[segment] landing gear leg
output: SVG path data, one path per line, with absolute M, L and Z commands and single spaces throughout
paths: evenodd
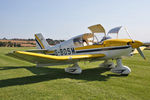
M 115 67 L 114 63 L 108 60 L 105 60 L 101 65 L 100 63 L 100 67 L 105 67 L 110 69 Z
M 77 63 L 74 63 L 73 66 L 66 68 L 65 67 L 65 72 L 67 72 L 73 74 L 81 74 L 82 72 L 82 70 Z
M 123 75 L 128 75 L 131 71 L 132 70 L 128 67 L 123 65 L 122 63 L 122 59 L 121 58 L 117 58 L 119 59 L 116 59 L 117 64 L 116 67 L 111 69 L 111 72 L 116 73 Z

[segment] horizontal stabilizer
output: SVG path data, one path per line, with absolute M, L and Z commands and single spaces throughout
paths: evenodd
M 26 52 L 30 52 L 39 53 L 44 53 L 44 54 L 49 51 L 46 49 L 34 49 L 32 50 L 26 50 Z

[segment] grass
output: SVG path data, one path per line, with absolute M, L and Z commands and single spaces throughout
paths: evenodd
M 110 72 L 103 68 L 97 68 L 101 62 L 86 63 L 82 62 L 79 63 L 83 70 L 83 73 L 80 75 L 72 75 L 64 72 L 64 68 L 68 66 L 56 66 L 44 67 L 36 68 L 34 64 L 29 63 L 25 61 L 20 60 L 4 55 L 13 50 L 19 50 L 32 49 L 30 48 L 0 48 L 0 100 L 37 100 L 149 100 L 150 96 L 150 51 L 144 51 L 145 56 L 146 54 L 147 59 L 145 62 L 138 54 L 133 57 L 129 58 L 124 58 L 123 63 L 131 68 L 132 72 L 129 76 L 121 76 Z

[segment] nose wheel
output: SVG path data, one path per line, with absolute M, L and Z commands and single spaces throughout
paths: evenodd
M 119 59 L 116 59 L 117 64 L 114 69 L 113 67 L 111 70 L 111 72 L 116 73 L 123 75 L 128 75 L 131 71 L 132 70 L 128 67 L 123 65 L 122 63 L 122 59 L 121 58 L 117 58 Z

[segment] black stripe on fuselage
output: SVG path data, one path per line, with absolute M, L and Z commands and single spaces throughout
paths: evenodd
M 36 43 L 37 42 L 41 49 L 42 49 L 42 47 L 36 38 L 35 39 Z
M 132 46 L 120 46 L 122 47 L 118 47 L 106 48 L 102 48 L 96 49 L 84 50 L 80 51 L 82 50 L 78 51 L 75 52 L 77 53 L 81 53 L 90 52 L 101 51 L 114 50 L 122 49 L 126 49 Z

